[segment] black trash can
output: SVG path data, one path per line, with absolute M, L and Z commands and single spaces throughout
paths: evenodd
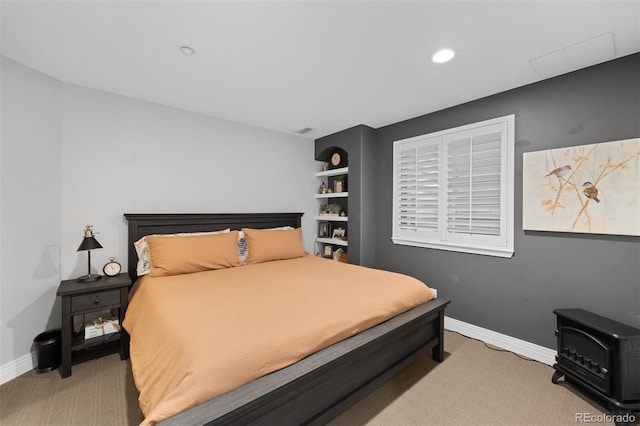
M 37 364 L 35 371 L 38 375 L 39 374 L 55 370 L 61 363 L 61 329 L 52 329 L 44 332 L 35 337 L 34 342 L 36 354 Z

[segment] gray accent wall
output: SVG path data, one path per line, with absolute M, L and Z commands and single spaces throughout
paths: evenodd
M 640 137 L 640 54 L 635 54 L 616 60 L 384 127 L 376 131 L 375 153 L 377 170 L 375 207 L 375 267 L 413 275 L 439 290 L 439 296 L 452 299 L 446 316 L 550 348 L 555 348 L 555 316 L 552 311 L 557 308 L 582 308 L 636 327 L 640 327 L 640 237 L 522 231 L 522 154 L 526 152 Z M 394 141 L 497 117 L 515 113 L 516 156 L 515 162 L 515 256 L 509 259 L 395 245 L 391 242 L 392 220 L 392 146 Z

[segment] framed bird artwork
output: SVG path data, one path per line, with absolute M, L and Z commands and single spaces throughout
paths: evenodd
M 523 153 L 523 230 L 625 235 L 640 236 L 640 138 Z

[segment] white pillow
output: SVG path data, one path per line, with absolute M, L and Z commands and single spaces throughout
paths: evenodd
M 147 240 L 146 241 L 147 236 L 144 236 L 134 243 L 134 245 L 138 257 L 137 268 L 137 276 L 139 277 L 150 273 L 152 268 L 150 252 Z M 210 235 L 226 233 L 230 233 L 230 228 L 228 228 L 223 230 L 210 232 L 182 233 L 153 235 L 153 236 L 166 237 L 178 237 L 202 235 Z

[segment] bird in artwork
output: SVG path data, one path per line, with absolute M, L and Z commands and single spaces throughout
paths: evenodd
M 571 170 L 571 166 L 569 165 L 564 165 L 566 166 L 562 166 L 555 169 L 545 176 L 546 177 L 553 175 L 555 175 L 559 178 L 564 176 L 570 172 Z
M 583 191 L 584 195 L 588 198 L 592 199 L 596 202 L 599 203 L 600 201 L 597 196 L 598 196 L 598 189 L 590 182 L 586 182 L 581 186 L 585 188 Z

